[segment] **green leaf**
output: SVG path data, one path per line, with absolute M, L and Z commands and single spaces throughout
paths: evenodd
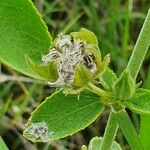
M 132 110 L 138 113 L 143 114 L 150 114 L 150 90 L 146 89 L 141 89 L 143 88 L 139 89 L 135 92 L 135 94 L 129 99 L 130 100 L 126 102 L 127 107 L 128 107 Z
M 6 145 L 0 135 L 0 150 L 8 150 L 7 146 Z
M 96 74 L 97 74 L 97 76 L 105 70 L 108 66 L 110 62 L 110 54 L 108 54 L 104 57 L 102 62 L 98 61 L 97 62 L 97 68 L 98 70 Z M 99 57 L 95 58 L 98 59 L 98 58 Z
M 96 35 L 94 33 L 87 29 L 83 28 L 80 28 L 82 29 L 78 32 L 73 32 L 69 34 L 74 37 L 76 39 L 83 40 L 81 41 L 86 41 L 87 44 L 94 44 L 98 45 L 98 41 Z
M 106 90 L 111 91 L 112 90 L 116 80 L 117 80 L 117 76 L 116 75 L 112 70 L 107 67 L 99 76 L 100 83 L 101 83 Z
M 92 79 L 92 74 L 88 69 L 83 66 L 79 64 L 78 64 L 76 68 L 74 81 L 73 82 L 73 86 L 76 87 L 82 87 L 88 84 Z
M 41 56 L 46 53 L 47 53 L 51 43 L 51 38 L 49 34 L 48 33 L 47 28 L 41 17 L 38 13 L 30 0 L 0 0 L 0 21 L 1 19 L 0 26 L 0 59 L 5 63 L 24 74 L 28 75 L 32 77 L 37 77 L 35 73 L 31 70 L 26 61 L 26 60 L 25 56 L 29 56 L 34 62 L 40 64 L 41 62 Z
M 101 145 L 102 141 L 102 137 L 94 137 L 94 139 L 93 137 L 91 141 L 90 141 L 88 150 L 100 150 Z M 112 145 L 110 150 L 122 150 L 120 146 L 117 142 L 113 141 Z
M 124 70 L 120 77 L 119 78 L 116 82 L 113 90 L 113 94 L 116 99 L 117 97 L 117 100 L 121 100 L 122 101 L 127 100 L 134 94 L 135 90 L 135 83 L 130 74 L 128 70 Z
M 32 114 L 27 124 L 27 128 L 24 132 L 24 136 L 34 142 L 45 142 L 53 140 L 56 140 L 73 134 L 83 129 L 90 124 L 99 116 L 103 109 L 103 105 L 100 101 L 100 97 L 86 90 L 86 91 L 81 92 L 79 97 L 76 95 L 66 95 L 61 92 L 61 91 L 57 92 L 51 96 L 49 97 L 39 106 L 37 108 Z M 46 131 L 43 133 L 42 131 Z

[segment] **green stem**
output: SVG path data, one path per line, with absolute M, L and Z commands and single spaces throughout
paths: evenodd
M 145 20 L 142 28 L 136 43 L 133 51 L 128 64 L 127 67 L 127 68 L 130 72 L 134 80 L 135 79 L 136 79 L 138 73 L 143 61 L 148 49 L 150 45 L 150 11 L 149 9 L 147 16 Z
M 114 117 L 116 121 L 119 125 L 119 126 L 122 130 L 123 133 L 128 141 L 130 145 L 132 150 L 143 150 L 143 148 L 141 142 L 137 133 L 134 126 L 133 125 L 128 115 L 125 111 L 121 111 L 123 112 L 119 112 L 114 115 Z
M 109 150 L 115 137 L 118 127 L 118 126 L 114 118 L 114 114 L 115 113 L 111 112 L 109 117 L 105 131 L 102 142 L 101 146 L 101 150 Z
M 136 79 L 138 73 L 143 61 L 146 54 L 150 45 L 150 10 L 149 10 L 145 20 L 142 28 L 137 41 L 134 48 L 133 52 L 130 58 L 129 62 L 127 66 L 127 68 L 130 72 L 134 80 L 135 79 Z M 128 140 L 131 146 L 132 147 L 134 143 L 133 143 Z M 138 147 L 138 143 L 137 141 L 137 145 Z M 127 135 L 126 137 L 128 138 Z M 139 147 L 138 149 L 140 149 Z
M 91 83 L 88 84 L 88 85 L 92 90 L 94 93 L 102 97 L 108 97 L 108 93 L 107 92 L 103 90 Z
M 149 149 L 150 145 L 150 135 L 149 137 L 150 131 L 150 125 L 149 127 L 150 121 L 150 117 L 147 113 L 147 115 L 141 115 L 140 118 L 140 138 L 142 143 L 145 150 Z M 144 83 L 144 88 L 149 89 L 150 89 L 150 67 L 149 65 L 149 70 L 147 76 L 147 77 Z

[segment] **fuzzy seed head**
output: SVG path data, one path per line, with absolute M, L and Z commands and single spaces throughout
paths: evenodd
M 52 86 L 61 86 L 68 85 L 70 86 L 73 82 L 75 74 L 75 70 L 77 65 L 80 64 L 84 65 L 85 67 L 91 71 L 91 73 L 95 73 L 97 69 L 96 66 L 96 64 L 94 60 L 94 56 L 91 54 L 87 54 L 85 51 L 86 47 L 88 46 L 87 43 L 80 40 L 77 40 L 72 37 L 69 35 L 59 35 L 55 42 L 55 46 L 52 48 L 50 50 L 48 54 L 43 56 L 42 59 L 42 60 L 44 64 L 48 64 L 49 62 L 57 60 L 58 62 L 58 77 L 57 81 L 53 83 L 49 82 L 48 83 Z

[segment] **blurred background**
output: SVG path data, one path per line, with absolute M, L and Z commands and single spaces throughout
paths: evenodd
M 150 7 L 150 0 L 125 0 L 127 1 L 119 0 L 34 0 L 33 2 L 46 23 L 53 38 L 54 38 L 61 32 L 66 34 L 72 31 L 78 31 L 82 26 L 94 32 L 97 36 L 102 55 L 103 57 L 110 52 L 111 60 L 110 68 L 114 70 L 119 75 L 126 66 L 133 49 L 147 12 Z M 59 141 L 44 144 L 40 143 L 35 144 L 27 140 L 22 136 L 22 132 L 29 117 L 34 108 L 38 105 L 48 96 L 56 90 L 45 85 L 37 81 L 24 76 L 13 70 L 9 67 L 1 63 L 0 68 L 0 134 L 9 148 L 11 150 L 79 150 L 83 144 L 87 145 L 92 137 L 97 136 L 102 136 L 104 132 L 109 112 L 109 108 L 108 107 L 97 120 L 88 127 L 70 137 L 65 138 Z M 137 79 L 139 81 L 143 81 L 146 79 L 150 63 L 150 49 L 149 49 Z M 119 129 L 115 140 L 119 142 L 124 150 L 130 150 L 129 146 L 121 131 Z M 133 113 L 128 110 L 128 112 L 138 132 L 139 130 L 139 116 Z

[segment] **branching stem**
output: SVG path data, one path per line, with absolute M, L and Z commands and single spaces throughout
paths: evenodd
M 145 20 L 142 28 L 137 41 L 135 45 L 134 49 L 128 64 L 127 67 L 127 68 L 130 72 L 134 80 L 136 79 L 138 73 L 143 61 L 148 49 L 150 45 L 150 9 Z M 134 127 L 132 124 L 132 123 L 126 113 L 122 115 L 118 115 L 117 118 L 119 124 L 123 130 L 126 137 L 129 143 L 133 149 L 143 150 L 141 149 L 143 149 L 141 144 L 140 143 L 138 135 L 137 135 Z M 111 112 L 109 119 L 104 135 L 103 142 L 102 140 L 101 150 L 110 150 L 111 146 L 112 143 L 118 127 L 119 126 L 114 124 L 113 115 L 112 117 L 113 112 Z M 129 129 L 131 126 L 131 131 L 133 132 L 129 132 L 124 128 L 126 128 L 123 123 L 126 120 L 129 124 Z M 122 117 L 122 121 L 121 119 Z

